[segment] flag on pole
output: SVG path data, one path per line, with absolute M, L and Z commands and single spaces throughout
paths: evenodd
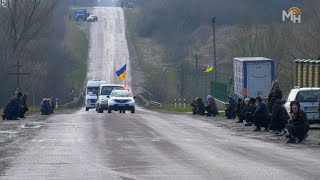
M 124 80 L 126 76 L 126 63 L 120 70 L 116 71 L 116 75 L 118 76 L 120 80 Z
M 211 72 L 215 69 L 214 68 L 212 64 L 208 64 L 208 65 L 205 71 L 203 72 Z

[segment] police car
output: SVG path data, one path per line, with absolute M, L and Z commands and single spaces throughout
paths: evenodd
M 113 111 L 118 111 L 121 113 L 125 113 L 126 109 L 127 110 L 131 111 L 131 113 L 135 113 L 135 99 L 134 101 L 135 96 L 133 96 L 131 91 L 127 90 L 122 90 L 114 89 L 108 97 L 108 113 L 110 113 Z

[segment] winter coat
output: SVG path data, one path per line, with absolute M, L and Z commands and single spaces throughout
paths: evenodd
M 271 122 L 271 126 L 270 129 L 275 130 L 282 130 L 288 122 L 288 121 L 290 118 L 287 111 L 283 105 L 283 102 L 279 99 L 277 100 L 276 100 L 272 108 Z
M 293 124 L 295 126 L 296 130 L 296 136 L 299 137 L 303 137 L 306 132 L 306 129 L 309 123 L 307 117 L 306 113 L 302 110 L 300 109 L 297 113 L 297 115 L 294 114 L 290 117 L 292 117 L 292 121 L 291 119 L 290 124 Z
M 215 101 L 213 98 L 209 98 L 211 99 L 208 99 L 208 105 L 210 109 L 213 113 L 218 113 L 218 109 Z
M 277 99 L 282 99 L 282 90 L 281 92 L 280 88 L 276 87 L 277 88 L 272 88 L 268 96 L 268 109 L 270 114 L 272 111 L 272 107 L 274 103 Z
M 5 108 L 5 110 L 7 113 L 11 113 L 15 112 L 19 109 L 21 108 L 21 99 L 17 96 L 13 96 L 9 101 Z

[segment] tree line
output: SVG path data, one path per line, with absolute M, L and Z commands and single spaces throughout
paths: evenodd
M 223 78 L 219 79 L 226 82 L 232 75 L 232 68 L 228 69 L 224 69 L 224 67 L 231 65 L 233 57 L 260 56 L 271 58 L 276 60 L 276 74 L 286 92 L 293 87 L 294 70 L 293 61 L 298 58 L 305 59 L 318 59 L 320 56 L 319 31 L 320 23 L 319 2 L 315 0 L 272 0 L 268 1 L 260 0 L 237 0 L 239 1 L 227 0 L 223 1 L 217 0 L 160 0 L 136 0 L 140 7 L 137 14 L 138 19 L 135 30 L 140 37 L 145 38 L 152 39 L 155 43 L 160 44 L 164 47 L 166 52 L 162 55 L 164 64 L 173 64 L 181 71 L 174 89 L 180 89 L 175 97 L 181 96 L 186 88 L 185 84 L 191 82 L 186 75 L 190 74 L 194 76 L 195 56 L 196 52 L 204 60 L 201 66 L 205 66 L 208 62 L 212 61 L 212 16 L 216 17 L 217 70 Z M 299 7 L 302 11 L 302 20 L 301 24 L 294 24 L 290 21 L 286 22 L 282 22 L 282 11 L 294 6 Z M 184 59 L 183 64 L 181 59 Z
M 65 18 L 68 13 L 69 1 L 55 0 L 30 0 L 26 1 L 16 0 L 0 0 L 0 20 L 1 24 L 0 29 L 0 83 L 2 87 L 0 90 L 0 107 L 3 107 L 10 97 L 13 96 L 16 90 L 28 92 L 30 97 L 29 102 L 32 98 L 37 105 L 43 97 L 49 97 L 53 96 L 58 98 L 62 101 L 66 99 L 74 87 L 72 87 L 72 72 L 77 59 L 69 53 L 65 40 L 66 23 Z M 20 74 L 17 80 L 17 73 Z

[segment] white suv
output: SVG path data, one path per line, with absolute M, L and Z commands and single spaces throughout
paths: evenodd
M 103 84 L 101 85 L 100 86 L 98 96 L 96 104 L 96 111 L 99 113 L 103 113 L 104 110 L 108 110 L 108 97 L 114 89 L 125 89 L 127 88 L 123 85 L 119 84 Z
M 126 110 L 130 110 L 132 112 L 130 113 L 135 113 L 135 102 L 134 98 L 135 98 L 129 90 L 113 90 L 110 96 L 109 95 L 108 106 L 108 113 L 110 113 L 113 111 L 111 110 L 118 111 L 119 109 L 120 113 L 125 113 Z
M 319 102 L 320 88 L 314 87 L 311 87 L 307 88 L 300 88 L 292 89 L 289 94 L 287 100 L 285 104 L 285 107 L 289 113 L 290 109 L 290 102 L 294 101 L 298 101 L 300 104 L 302 110 L 306 112 L 307 116 L 308 119 L 311 124 L 314 123 L 320 123 L 319 110 Z

